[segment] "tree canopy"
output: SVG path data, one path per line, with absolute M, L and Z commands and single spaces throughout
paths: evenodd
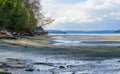
M 20 32 L 20 33 L 28 31 L 30 31 L 34 30 L 37 26 L 37 24 L 39 21 L 42 22 L 41 26 L 51 23 L 53 21 L 50 19 L 46 19 L 42 13 L 40 12 L 41 8 L 39 0 L 0 0 L 0 29 L 6 29 L 16 32 Z

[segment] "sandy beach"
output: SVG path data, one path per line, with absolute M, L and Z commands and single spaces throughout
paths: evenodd
M 5 72 L 9 72 L 13 74 L 57 74 L 95 74 L 99 72 L 99 74 L 119 74 L 120 72 L 120 62 L 119 64 L 120 56 L 120 36 L 76 36 L 59 36 L 55 35 L 57 36 L 45 36 L 37 37 L 39 36 L 33 37 L 28 37 L 20 38 L 16 40 L 3 40 L 5 39 L 0 40 L 0 71 Z

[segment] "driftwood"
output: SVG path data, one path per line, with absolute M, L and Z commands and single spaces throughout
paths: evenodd
M 30 36 L 41 35 L 45 35 L 49 33 L 47 31 L 46 33 L 43 29 L 39 31 L 39 29 L 36 29 L 36 31 L 27 31 L 24 33 L 23 34 L 9 31 L 7 30 L 0 30 L 0 39 L 17 39 L 17 37 L 24 36 Z
M 0 39 L 17 39 L 14 35 L 13 37 L 13 33 L 6 30 L 0 30 Z

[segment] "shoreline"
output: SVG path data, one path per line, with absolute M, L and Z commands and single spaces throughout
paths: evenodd
M 11 67 L 8 67 L 4 68 L 9 70 L 7 71 L 10 72 L 14 74 L 18 74 L 16 73 L 18 72 L 21 74 L 26 74 L 30 73 L 24 70 L 29 69 L 33 69 L 35 70 L 31 72 L 34 74 L 59 74 L 66 73 L 70 74 L 74 72 L 74 71 L 78 72 L 82 70 L 78 68 L 84 66 L 82 69 L 84 69 L 89 72 L 92 68 L 95 69 L 99 68 L 98 67 L 102 68 L 99 70 L 101 71 L 104 65 L 103 64 L 106 63 L 111 70 L 115 70 L 109 65 L 113 64 L 113 65 L 117 70 L 116 64 L 117 62 L 117 65 L 120 65 L 118 61 L 120 60 L 120 47 L 118 46 L 79 46 L 58 46 L 52 45 L 57 42 L 53 40 L 57 38 L 56 37 L 48 36 L 44 36 L 42 37 L 34 37 L 36 38 L 30 37 L 25 37 L 15 40 L 8 40 L 4 39 L 0 40 L 0 64 L 3 63 L 4 63 L 8 66 L 8 65 Z M 103 37 L 98 37 L 90 36 L 88 40 L 100 40 L 105 38 Z M 105 62 L 108 61 L 115 62 L 110 64 Z M 81 39 L 85 40 L 88 36 L 84 39 L 80 35 L 80 39 Z M 57 36 L 60 38 L 63 38 L 63 35 L 62 37 Z M 4 70 L 0 68 L 0 70 L 4 71 Z M 91 69 L 88 69 L 88 67 L 91 68 Z M 64 36 L 64 38 L 66 38 L 66 36 Z M 96 64 L 100 64 L 100 66 L 98 65 Z M 112 41 L 109 42 L 112 43 Z M 93 44 L 92 41 L 91 43 Z M 93 66 L 95 67 L 91 67 L 92 66 Z M 17 70 L 18 70 L 20 71 L 16 71 Z M 92 71 L 95 72 L 94 70 Z M 77 38 L 79 38 L 78 36 Z M 107 70 L 106 68 L 105 70 Z M 38 41 L 39 40 L 41 41 Z M 94 64 L 91 64 L 92 63 Z

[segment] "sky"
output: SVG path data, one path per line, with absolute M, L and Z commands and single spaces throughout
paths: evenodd
M 50 16 L 56 20 L 50 25 L 46 26 L 45 25 L 45 29 L 50 30 L 116 30 L 120 29 L 120 0 L 41 0 L 41 3 L 43 8 L 42 12 L 43 12 L 45 16 Z

